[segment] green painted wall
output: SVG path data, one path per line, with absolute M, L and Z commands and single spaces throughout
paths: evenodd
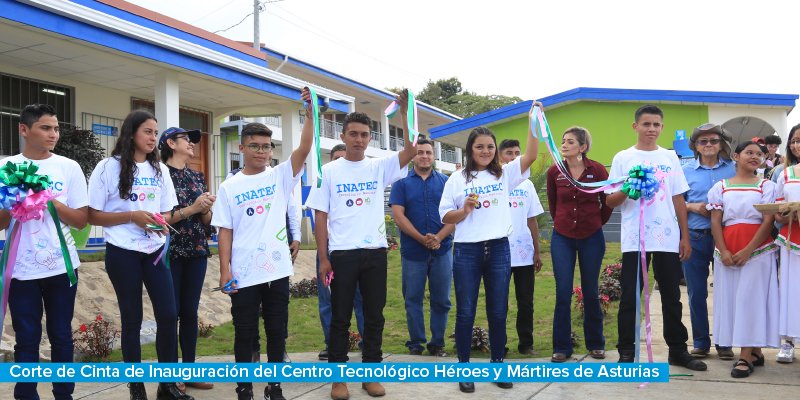
M 578 125 L 588 129 L 592 135 L 592 145 L 588 157 L 608 166 L 617 152 L 636 144 L 636 134 L 631 126 L 636 109 L 645 103 L 612 103 L 584 101 L 570 104 L 547 111 L 547 118 L 557 146 L 561 146 L 561 133 L 571 126 Z M 665 114 L 664 123 L 665 127 L 658 141 L 661 147 L 672 148 L 676 130 L 685 130 L 688 138 L 694 128 L 708 121 L 708 110 L 706 106 L 696 105 L 658 104 Z M 519 118 L 499 124 L 489 126 L 497 137 L 498 143 L 504 139 L 511 138 L 519 140 L 524 144 L 526 139 L 528 122 L 526 114 L 520 114 Z M 546 156 L 547 149 L 542 145 L 539 150 Z M 538 162 L 549 157 L 540 156 Z

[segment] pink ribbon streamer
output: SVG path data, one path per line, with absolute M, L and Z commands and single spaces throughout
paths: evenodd
M 652 328 L 650 316 L 650 295 L 649 280 L 646 257 L 644 233 L 645 229 L 644 219 L 645 199 L 641 198 L 639 202 L 639 206 L 640 210 L 639 214 L 639 229 L 640 261 L 642 277 L 643 277 L 645 301 L 644 303 L 645 313 L 646 346 L 648 358 L 648 362 L 653 363 L 652 340 Z M 638 336 L 639 332 L 636 333 Z
M 6 243 L 4 251 L 8 251 L 7 259 L 8 261 L 3 276 L 2 310 L 0 310 L 0 336 L 2 336 L 3 326 L 2 320 L 3 322 L 7 308 L 10 285 L 13 274 L 14 266 L 16 262 L 17 251 L 19 247 L 20 235 L 20 224 L 16 223 L 12 220 L 11 224 L 8 229 L 10 230 L 10 238 Z
M 50 189 L 35 192 L 32 190 L 28 190 L 27 195 L 23 200 L 14 205 L 10 211 L 11 217 L 22 223 L 32 220 L 38 220 L 43 218 L 44 213 L 47 208 L 47 202 L 55 197 Z

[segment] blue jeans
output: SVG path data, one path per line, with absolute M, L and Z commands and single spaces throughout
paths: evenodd
M 481 279 L 483 277 L 491 354 L 491 362 L 500 362 L 504 359 L 505 347 L 507 341 L 506 324 L 510 278 L 511 274 L 509 242 L 507 238 L 472 243 L 454 243 L 453 279 L 455 290 L 457 315 L 456 313 L 455 336 L 459 362 L 469 362 L 473 329 Z
M 105 260 L 106 271 L 115 291 L 120 311 L 121 329 L 121 346 L 124 362 L 130 363 L 141 362 L 141 352 L 140 333 L 143 316 L 143 300 L 142 285 L 146 288 L 152 304 L 157 327 L 155 347 L 159 362 L 178 362 L 177 313 L 171 272 L 165 266 L 163 260 L 153 265 L 161 250 L 148 254 L 121 248 L 107 242 Z
M 170 260 L 170 270 L 172 274 L 179 325 L 178 337 L 183 361 L 190 363 L 195 361 L 196 348 L 198 335 L 198 307 L 207 268 L 208 257 L 203 256 L 197 257 L 179 257 Z
M 571 314 L 574 276 L 576 257 L 579 262 L 581 281 L 581 289 L 584 297 L 584 334 L 587 350 L 603 350 L 605 346 L 605 338 L 603 332 L 603 321 L 604 317 L 600 305 L 598 283 L 603 258 L 605 251 L 605 241 L 602 229 L 598 229 L 595 233 L 584 239 L 574 239 L 564 236 L 553 230 L 551 241 L 551 251 L 554 275 L 556 284 L 556 301 L 553 319 L 553 353 L 563 353 L 568 357 L 572 356 L 573 350 L 571 338 Z
M 67 273 L 54 276 L 32 280 L 22 280 L 12 279 L 9 291 L 8 304 L 15 336 L 14 358 L 16 363 L 39 363 L 39 349 L 42 333 L 42 322 L 43 312 L 47 314 L 46 328 L 51 347 L 51 358 L 54 363 L 72 363 L 74 346 L 71 326 L 77 289 L 77 285 L 71 287 Z M 14 390 L 14 399 L 38 400 L 37 383 L 16 383 Z M 53 383 L 53 395 L 56 400 L 72 399 L 75 383 Z M 74 271 L 77 277 L 78 271 Z
M 326 348 L 328 347 L 329 341 L 329 333 L 332 316 L 331 295 L 329 288 L 325 287 L 323 283 L 319 278 L 319 260 L 317 256 L 316 263 L 318 294 L 318 304 L 320 321 L 323 331 Z M 355 292 L 354 305 L 354 310 L 356 318 L 356 322 L 359 333 L 363 339 L 364 329 L 364 320 L 362 304 L 361 290 L 357 287 Z M 359 342 L 359 347 L 362 347 L 362 342 Z
M 409 349 L 421 349 L 427 343 L 423 310 L 423 304 L 426 284 L 427 280 L 430 292 L 430 318 L 431 340 L 428 344 L 428 349 L 444 347 L 444 338 L 448 315 L 451 306 L 450 295 L 453 267 L 453 256 L 451 251 L 440 256 L 436 256 L 429 252 L 425 261 L 415 261 L 402 257 L 402 290 L 405 304 L 407 323 L 410 340 L 405 343 Z
M 684 275 L 687 284 L 687 288 L 692 329 L 693 345 L 695 349 L 710 349 L 711 343 L 709 332 L 708 310 L 707 309 L 709 266 L 713 258 L 714 247 L 714 241 L 710 231 L 690 230 L 690 234 L 692 250 L 690 258 L 682 263 Z

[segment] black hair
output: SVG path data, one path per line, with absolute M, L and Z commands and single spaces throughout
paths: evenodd
M 793 137 L 796 133 L 800 133 L 800 123 L 791 128 L 788 135 L 786 144 L 785 159 L 784 163 L 786 168 L 787 168 L 800 162 L 791 150 L 790 148 Z
M 751 145 L 754 145 L 759 146 L 758 147 L 761 152 L 766 154 L 768 150 L 767 149 L 764 145 L 758 142 L 751 140 L 747 140 L 749 141 L 743 141 L 738 144 L 734 151 L 735 154 L 739 154 L 746 148 Z
M 472 153 L 472 147 L 478 136 L 490 136 L 496 147 L 496 138 L 492 131 L 485 127 L 477 127 L 471 131 L 466 144 L 466 165 L 464 166 L 463 173 L 467 182 L 470 182 L 474 176 L 473 173 L 478 170 Z M 499 157 L 499 151 L 495 151 L 493 160 L 487 165 L 486 170 L 498 179 L 502 178 L 502 168 Z
M 135 110 L 128 114 L 123 123 L 120 129 L 120 134 L 111 155 L 120 161 L 120 170 L 118 187 L 120 199 L 129 199 L 135 175 L 137 171 L 136 162 L 134 158 L 135 150 L 134 137 L 140 126 L 145 122 L 149 120 L 157 121 L 156 117 L 148 111 L 144 110 Z M 151 152 L 146 155 L 146 160 L 152 167 L 155 171 L 157 180 L 161 178 L 161 169 L 159 163 L 159 153 L 157 147 Z
M 353 112 L 346 115 L 344 119 L 342 129 L 342 133 L 347 133 L 347 127 L 349 123 L 360 123 L 365 125 L 371 129 L 371 120 L 365 113 L 359 112 Z
M 780 145 L 782 142 L 780 136 L 776 135 L 769 135 L 764 138 L 767 145 L 774 144 Z
M 635 112 L 635 121 L 637 122 L 643 114 L 659 115 L 663 121 L 664 115 L 663 111 L 657 106 L 651 104 L 647 104 L 638 108 Z
M 506 149 L 509 148 L 516 147 L 520 147 L 520 143 L 519 140 L 513 139 L 506 139 L 502 140 L 499 146 L 499 151 L 501 152 Z
M 242 130 L 240 139 L 241 143 L 245 143 L 245 138 L 255 136 L 263 136 L 271 138 L 272 136 L 272 132 L 266 125 L 259 123 L 253 122 L 245 125 Z
M 54 107 L 50 105 L 46 104 L 33 104 L 25 106 L 25 107 L 20 114 L 20 123 L 23 124 L 29 128 L 32 128 L 33 124 L 37 122 L 41 117 L 45 115 L 52 116 L 57 116 L 56 111 Z
M 427 139 L 423 138 L 419 138 L 417 141 L 417 145 L 422 145 L 426 144 L 431 146 L 434 147 L 434 143 L 431 141 Z
M 346 151 L 346 145 L 341 143 L 336 145 L 330 150 L 330 155 L 332 161 L 334 156 L 335 152 Z

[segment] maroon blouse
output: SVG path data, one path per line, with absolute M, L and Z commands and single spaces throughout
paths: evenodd
M 575 239 L 583 239 L 592 235 L 608 221 L 613 210 L 605 205 L 606 196 L 603 192 L 591 194 L 580 191 L 553 165 L 547 170 L 547 193 L 550 213 L 553 219 L 555 231 L 564 236 Z M 604 166 L 597 162 L 584 157 L 585 170 L 577 180 L 581 182 L 596 182 L 608 179 L 608 174 Z

